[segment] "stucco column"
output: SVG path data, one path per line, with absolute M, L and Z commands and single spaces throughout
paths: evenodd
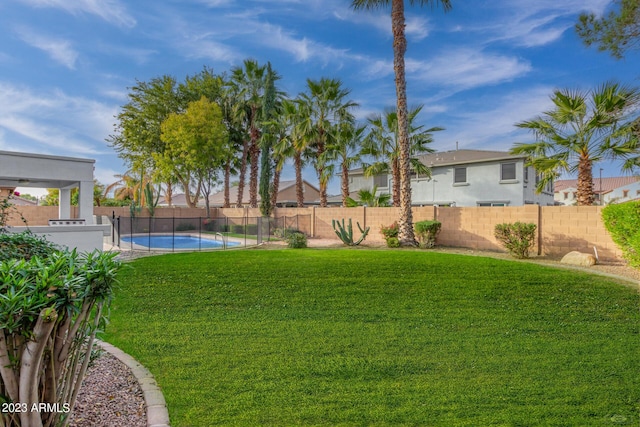
M 71 199 L 70 194 L 71 190 L 68 188 L 59 188 L 59 219 L 70 219 L 71 217 L 70 209 L 71 203 Z
M 85 220 L 85 225 L 93 225 L 93 189 L 94 185 L 93 181 L 81 181 L 79 188 L 79 196 L 78 200 L 79 212 L 78 217 Z

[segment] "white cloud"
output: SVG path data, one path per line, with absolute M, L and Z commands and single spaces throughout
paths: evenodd
M 114 117 L 117 113 L 117 107 L 103 104 L 89 99 L 69 96 L 63 92 L 55 90 L 50 92 L 36 92 L 26 87 L 20 87 L 0 82 L 0 127 L 14 135 L 10 138 L 19 139 L 30 146 L 38 144 L 50 153 L 87 154 L 98 154 L 104 152 L 104 139 L 112 132 Z M 4 139 L 10 139 L 7 134 Z
M 132 28 L 136 25 L 136 21 L 127 11 L 125 6 L 118 0 L 19 0 L 34 7 L 48 7 L 61 9 L 73 15 L 84 13 L 95 15 L 112 24 L 122 27 Z
M 537 87 L 511 92 L 498 97 L 492 96 L 474 100 L 472 105 L 466 101 L 464 107 L 458 108 L 454 105 L 448 108 L 446 116 L 450 121 L 444 125 L 447 129 L 438 134 L 437 141 L 446 140 L 448 146 L 454 141 L 460 141 L 460 148 L 466 148 L 508 150 L 516 142 L 526 142 L 530 137 L 527 132 L 515 127 L 515 123 L 533 118 L 552 106 L 549 96 L 553 93 L 553 87 L 537 86 Z M 450 147 L 441 149 L 452 149 Z
M 432 59 L 426 60 L 416 60 L 409 57 L 406 61 L 406 72 L 425 82 L 435 85 L 442 85 L 466 89 L 480 86 L 489 85 L 512 80 L 525 74 L 531 70 L 531 65 L 516 58 L 495 54 L 488 54 L 481 51 L 464 48 L 442 54 Z
M 51 36 L 39 34 L 32 30 L 25 27 L 17 28 L 17 32 L 20 38 L 26 43 L 45 52 L 55 61 L 70 69 L 75 69 L 75 65 L 78 58 L 79 54 L 72 46 L 71 41 L 56 38 Z

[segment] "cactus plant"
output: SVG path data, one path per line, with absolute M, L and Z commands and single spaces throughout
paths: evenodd
M 362 228 L 358 222 L 357 223 L 358 228 L 362 234 L 360 238 L 355 242 L 353 238 L 353 232 L 352 221 L 350 218 L 346 227 L 345 225 L 345 221 L 343 218 L 341 222 L 334 219 L 332 223 L 333 228 L 336 234 L 344 244 L 351 246 L 355 246 L 360 244 L 366 237 L 369 233 L 370 227 Z

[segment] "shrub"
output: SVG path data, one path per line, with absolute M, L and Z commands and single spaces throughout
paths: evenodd
M 190 223 L 181 223 L 177 225 L 175 230 L 178 231 L 185 231 L 196 230 L 197 227 L 194 224 Z
M 14 258 L 0 262 L 0 332 L 3 338 L 0 342 L 0 394 L 2 402 L 14 402 L 18 410 L 13 413 L 3 412 L 0 416 L 0 425 L 15 426 L 61 425 L 73 408 L 78 389 L 86 373 L 96 332 L 104 327 L 120 263 L 114 259 L 116 253 L 95 251 L 91 253 L 79 254 L 75 251 L 51 251 L 46 257 Z M 31 410 L 41 404 L 60 409 L 54 412 Z M 45 246 L 38 242 L 35 246 Z
M 247 235 L 257 235 L 258 233 L 258 225 L 256 224 L 247 224 L 245 228 L 245 231 Z
M 400 243 L 398 238 L 396 237 L 390 237 L 386 239 L 387 246 L 390 248 L 398 248 L 400 247 Z
M 391 242 L 393 244 L 398 241 L 399 227 L 397 222 L 392 223 L 389 227 L 381 226 L 380 232 L 384 237 L 388 247 L 399 247 L 399 242 L 397 246 L 392 246 L 390 243 L 390 240 L 395 238 L 395 241 L 392 241 Z
M 505 247 L 510 254 L 516 258 L 521 259 L 529 257 L 529 251 L 533 246 L 535 242 L 535 238 L 536 224 L 530 223 L 514 222 L 516 223 L 508 223 L 498 224 L 495 226 L 494 235 L 499 242 Z
M 23 259 L 28 260 L 34 257 L 46 258 L 51 254 L 61 249 L 52 242 L 47 241 L 45 237 L 36 235 L 29 231 L 13 234 L 0 232 L 0 262 L 6 261 L 10 259 Z
M 231 232 L 235 234 L 244 234 L 245 230 L 245 226 L 243 225 L 238 224 L 234 224 L 232 225 L 231 226 Z
M 415 229 L 419 242 L 421 248 L 432 248 L 435 246 L 437 234 L 438 234 L 441 228 L 441 222 L 433 220 L 435 221 L 421 221 L 414 224 Z
M 602 216 L 604 224 L 612 239 L 622 252 L 625 259 L 634 267 L 640 268 L 640 202 L 636 201 L 626 202 L 627 203 L 608 205 L 602 211 Z
M 273 232 L 274 236 L 278 238 L 286 238 L 289 234 L 296 233 L 301 233 L 301 231 L 295 228 L 275 228 Z
M 299 232 L 295 232 L 287 235 L 286 240 L 289 248 L 307 248 L 307 238 L 305 234 Z

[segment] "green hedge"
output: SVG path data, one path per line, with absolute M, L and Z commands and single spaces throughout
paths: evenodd
M 626 202 L 627 203 L 608 205 L 602 211 L 602 217 L 606 228 L 616 245 L 621 249 L 626 260 L 634 267 L 640 268 L 640 202 L 636 201 Z
M 516 223 L 510 223 L 496 224 L 494 232 L 494 235 L 499 242 L 503 245 L 512 256 L 519 259 L 528 258 L 530 249 L 533 248 L 535 242 L 536 224 L 530 223 L 514 222 Z

